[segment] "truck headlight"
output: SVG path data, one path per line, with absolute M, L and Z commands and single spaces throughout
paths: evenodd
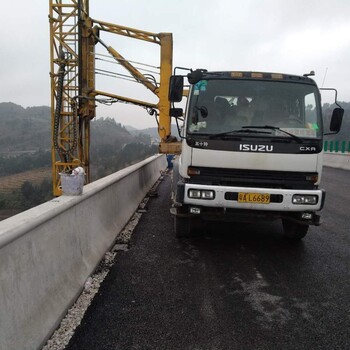
M 292 203 L 297 205 L 299 204 L 314 205 L 318 203 L 318 195 L 303 195 L 297 194 L 292 196 Z
M 202 190 L 201 193 L 201 198 L 206 199 L 214 199 L 215 195 L 214 191 L 210 190 Z
M 212 190 L 205 190 L 189 189 L 188 193 L 188 197 L 190 198 L 199 199 L 208 199 L 210 200 L 215 198 L 215 192 Z
M 194 189 L 190 189 L 188 193 L 188 196 L 191 198 L 201 198 L 201 191 L 199 190 Z

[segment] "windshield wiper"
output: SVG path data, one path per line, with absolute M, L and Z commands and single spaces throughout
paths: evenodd
M 216 134 L 213 134 L 209 136 L 209 139 L 213 139 L 214 138 L 223 136 L 235 133 L 248 133 L 265 134 L 271 134 L 271 132 L 262 131 L 252 130 L 247 127 L 243 127 L 242 129 L 234 130 L 229 131 Z
M 290 136 L 291 137 L 299 143 L 303 143 L 303 140 L 299 137 L 282 129 L 278 127 L 267 125 L 263 126 L 242 126 L 242 129 L 246 129 L 248 130 L 250 128 L 261 129 L 265 129 L 276 130 L 280 132 Z

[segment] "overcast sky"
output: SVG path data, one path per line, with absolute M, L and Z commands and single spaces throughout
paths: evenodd
M 123 0 L 90 0 L 90 17 L 155 33 L 164 32 L 173 32 L 174 48 L 174 66 L 185 66 L 191 68 L 205 68 L 209 70 L 238 70 L 280 72 L 303 74 L 313 69 L 316 73 L 315 79 L 320 87 L 337 87 L 339 101 L 350 101 L 350 0 L 192 0 Z M 49 54 L 49 25 L 48 20 L 49 0 L 17 0 L 4 2 L 2 6 L 1 27 L 0 102 L 12 102 L 25 106 L 50 105 Z M 102 39 L 111 45 L 127 59 L 159 66 L 158 46 L 131 39 L 113 38 L 109 35 L 101 35 Z M 113 117 L 119 122 L 139 128 L 156 126 L 155 121 L 142 108 L 120 104 L 109 107 L 98 107 L 98 117 Z M 97 79 L 98 89 L 122 95 L 155 101 L 151 94 L 144 92 L 137 83 L 128 83 L 123 80 L 99 76 Z M 109 63 L 108 70 L 115 71 L 121 69 Z M 331 96 L 323 95 L 324 102 L 330 102 Z M 103 48 L 97 48 L 98 52 L 104 53 Z

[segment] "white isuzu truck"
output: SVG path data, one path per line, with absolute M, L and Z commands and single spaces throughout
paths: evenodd
M 320 225 L 320 217 L 318 213 L 323 207 L 326 193 L 319 186 L 322 172 L 323 140 L 324 131 L 322 116 L 320 92 L 315 82 L 308 75 L 300 76 L 284 74 L 253 72 L 209 72 L 205 70 L 195 70 L 186 75 L 190 86 L 185 111 L 181 108 L 175 108 L 174 102 L 180 102 L 184 93 L 184 76 L 173 74 L 170 84 L 169 99 L 173 104 L 169 114 L 176 118 L 184 118 L 184 125 L 181 132 L 182 150 L 174 163 L 173 178 L 173 206 L 170 210 L 175 219 L 175 232 L 178 237 L 189 236 L 195 226 L 208 220 L 233 221 L 238 220 L 281 219 L 285 235 L 289 238 L 298 240 L 306 235 L 309 225 Z M 329 130 L 335 134 L 340 129 L 343 113 L 343 108 L 334 108 Z

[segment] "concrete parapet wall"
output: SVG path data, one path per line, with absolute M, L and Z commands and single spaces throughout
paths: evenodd
M 324 153 L 323 165 L 325 166 L 347 170 L 350 170 L 350 153 L 344 153 L 326 152 L 328 153 Z
M 166 168 L 166 156 L 154 156 L 144 161 L 85 186 L 82 196 L 62 196 L 5 220 L 0 222 L 0 349 L 12 350 L 41 349 L 48 337 L 56 328 L 60 321 L 81 291 L 86 280 L 96 267 L 100 260 L 113 243 L 116 236 L 122 229 L 136 210 L 140 202 L 159 177 L 161 171 Z

